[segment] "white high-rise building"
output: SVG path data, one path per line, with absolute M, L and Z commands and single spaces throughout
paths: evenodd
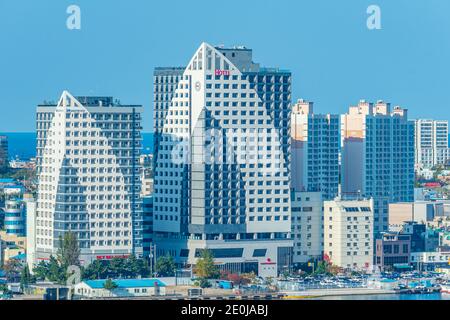
M 373 214 L 374 204 L 372 199 L 368 200 L 354 200 L 348 201 L 337 198 L 334 201 L 324 201 L 324 249 L 325 253 L 333 264 L 344 269 L 371 270 L 373 263 L 373 257 L 374 253 L 373 248 Z
M 275 276 L 281 269 L 290 267 L 292 253 L 290 204 L 290 138 L 289 134 L 291 87 L 291 75 L 289 71 L 263 68 L 252 62 L 252 50 L 242 47 L 229 48 L 215 47 L 203 42 L 186 68 L 156 68 L 155 73 L 155 135 L 154 232 L 159 254 L 172 254 L 178 263 L 195 264 L 202 250 L 209 248 L 222 268 L 238 272 L 254 271 L 267 274 L 268 265 L 273 270 Z
M 436 165 L 441 165 L 446 163 L 446 161 L 450 159 L 450 150 L 448 146 L 448 121 L 441 121 L 422 119 L 415 120 L 415 161 L 416 169 L 429 169 Z
M 37 110 L 37 170 L 39 183 L 34 220 L 30 219 L 35 225 L 35 253 L 35 263 L 57 253 L 60 238 L 68 231 L 76 233 L 81 251 L 81 262 L 86 264 L 96 259 L 107 259 L 132 255 L 142 256 L 142 204 L 139 196 L 141 190 L 139 158 L 141 147 L 141 120 L 142 106 L 121 105 L 110 97 L 74 97 L 65 91 L 56 105 L 38 105 Z

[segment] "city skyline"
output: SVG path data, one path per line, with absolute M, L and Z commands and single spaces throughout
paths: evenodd
M 81 0 L 75 3 L 80 6 L 82 17 L 81 31 L 66 29 L 67 9 L 71 2 L 32 1 L 1 2 L 0 7 L 0 33 L 7 49 L 2 52 L 0 83 L 6 89 L 2 96 L 0 127 L 2 132 L 29 132 L 35 129 L 33 116 L 23 119 L 17 108 L 32 116 L 34 106 L 46 100 L 57 100 L 60 92 L 66 89 L 76 94 L 119 96 L 125 101 L 144 105 L 143 127 L 145 132 L 152 131 L 152 71 L 155 66 L 186 65 L 186 52 L 192 52 L 204 41 L 214 44 L 243 45 L 256 51 L 255 61 L 264 61 L 264 66 L 269 67 L 282 63 L 293 75 L 293 101 L 302 98 L 313 101 L 319 113 L 343 113 L 362 98 L 372 102 L 381 99 L 409 110 L 411 119 L 420 118 L 450 120 L 445 108 L 450 101 L 450 96 L 445 88 L 445 76 L 450 70 L 450 64 L 444 59 L 450 52 L 450 45 L 441 40 L 450 30 L 445 14 L 450 8 L 450 4 L 439 1 L 410 3 L 406 1 L 376 1 L 381 10 L 382 30 L 369 30 L 366 26 L 368 1 L 333 4 L 321 0 L 314 4 L 292 3 L 289 11 L 283 10 L 289 2 L 261 2 L 230 3 L 230 7 L 240 8 L 228 16 L 225 11 L 222 18 L 203 1 L 194 6 L 178 1 L 150 4 L 137 0 L 134 9 L 122 4 L 99 1 L 92 3 Z M 162 30 L 156 27 L 164 24 L 166 15 L 159 12 L 168 13 L 173 17 L 170 27 Z M 72 77 L 62 82 L 58 76 L 63 71 L 72 73 Z M 58 54 L 58 44 L 62 40 L 66 48 L 63 54 Z M 259 21 L 268 28 L 253 28 Z M 192 28 L 183 28 L 188 23 Z M 17 43 L 16 38 L 25 40 Z
M 450 3 L 439 0 L 363 0 L 329 1 L 258 0 L 215 2 L 204 0 L 130 1 L 84 0 L 0 0 L 0 36 L 3 41 L 0 59 L 0 209 L 0 300 L 241 300 L 239 306 L 226 301 L 233 315 L 263 315 L 262 310 L 241 303 L 246 300 L 450 300 L 450 157 L 449 106 L 450 42 L 445 40 L 450 34 Z M 189 305 L 180 315 L 231 314 L 213 307 L 199 313 Z

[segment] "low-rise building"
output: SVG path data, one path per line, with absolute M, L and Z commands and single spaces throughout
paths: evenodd
M 361 270 L 368 270 L 372 268 L 373 262 L 373 210 L 374 206 L 373 199 L 344 200 L 337 198 L 334 201 L 324 201 L 324 249 L 325 253 L 333 264 L 344 269 Z
M 409 202 L 393 203 L 389 204 L 389 224 L 391 230 L 395 230 L 401 227 L 406 221 L 414 221 L 418 223 L 423 223 L 432 222 L 435 217 L 444 216 L 450 216 L 450 201 L 446 200 L 440 200 L 438 201 L 421 201 Z
M 12 258 L 24 255 L 26 252 L 27 241 L 26 237 L 13 234 L 9 234 L 5 231 L 0 231 L 0 266 L 5 264 Z
M 381 238 L 376 240 L 376 257 L 375 264 L 381 271 L 409 269 L 410 267 L 411 243 L 411 236 L 406 234 L 392 233 L 383 233 Z
M 405 235 L 409 235 L 411 239 L 411 252 L 421 252 L 426 251 L 426 224 L 420 224 L 416 222 L 412 221 L 408 221 L 403 224 L 402 228 L 401 233 Z
M 112 280 L 116 287 L 112 289 L 106 289 L 105 284 L 107 280 L 89 280 L 76 284 L 74 288 L 74 296 L 96 299 L 100 298 L 129 297 L 127 298 L 136 297 L 145 297 L 165 295 L 165 283 L 157 279 L 128 279 L 116 280 Z
M 439 250 L 432 252 L 415 252 L 411 253 L 411 262 L 414 268 L 418 270 L 425 271 L 432 271 L 438 268 L 444 268 L 450 266 L 450 250 Z

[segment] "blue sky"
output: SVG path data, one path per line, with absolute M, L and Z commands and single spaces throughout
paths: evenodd
M 63 89 L 67 89 L 75 95 L 113 95 L 125 103 L 145 105 L 144 130 L 149 132 L 152 127 L 152 74 L 154 66 L 184 66 L 203 40 L 212 44 L 243 45 L 254 49 L 254 60 L 265 66 L 276 66 L 289 69 L 293 72 L 293 99 L 304 98 L 315 102 L 317 112 L 341 113 L 363 98 L 370 100 L 382 99 L 409 109 L 411 117 L 423 117 L 450 120 L 450 0 L 314 0 L 232 0 L 222 1 L 200 0 L 168 0 L 160 1 L 138 0 L 0 0 L 0 132 L 35 131 L 35 106 L 45 100 L 57 100 Z M 371 3 L 381 6 L 382 30 L 368 30 L 366 26 L 366 9 Z M 67 8 L 71 3 L 81 7 L 82 21 L 81 30 L 66 29 Z

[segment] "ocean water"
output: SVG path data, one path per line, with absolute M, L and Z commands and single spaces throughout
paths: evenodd
M 432 301 L 441 300 L 450 300 L 450 295 L 444 294 L 436 293 L 434 294 L 392 294 L 370 295 L 366 295 L 344 296 L 338 296 L 322 297 L 315 300 L 434 300 Z
M 27 160 L 36 156 L 36 133 L 32 132 L 22 132 L 18 133 L 0 133 L 0 135 L 6 135 L 8 138 L 8 144 L 9 158 L 12 159 L 18 158 L 22 160 Z M 152 153 L 153 143 L 153 133 L 143 133 L 143 153 L 146 154 Z

